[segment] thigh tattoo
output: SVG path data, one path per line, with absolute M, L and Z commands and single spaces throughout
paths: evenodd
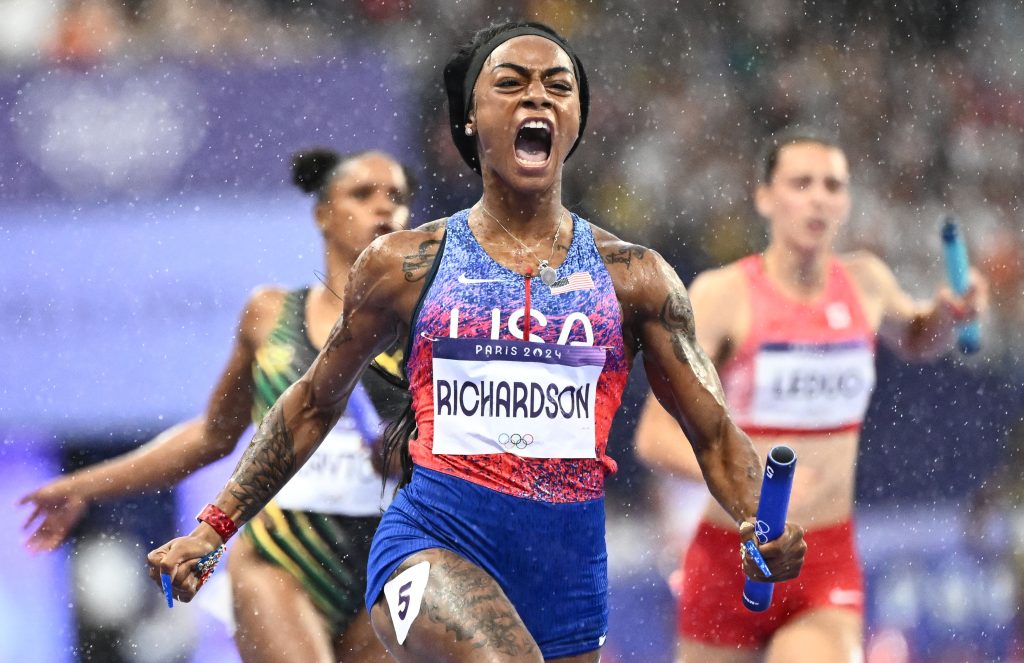
M 456 644 L 475 649 L 485 649 L 510 656 L 539 655 L 539 650 L 514 607 L 494 579 L 481 569 L 453 553 L 446 552 L 402 569 L 385 586 L 385 596 L 400 645 L 405 639 L 413 620 L 419 614 L 424 615 L 435 631 L 438 625 L 444 634 L 452 634 Z M 423 577 L 423 588 L 416 592 L 417 580 L 414 571 Z M 395 617 L 404 614 L 404 629 Z

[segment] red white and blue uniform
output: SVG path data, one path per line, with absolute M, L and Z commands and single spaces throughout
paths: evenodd
M 415 467 L 411 483 L 403 488 L 385 514 L 372 546 L 366 602 L 372 607 L 389 575 L 411 554 L 427 548 L 447 548 L 486 570 L 502 587 L 547 658 L 568 656 L 599 648 L 607 631 L 607 568 L 604 535 L 604 479 L 617 468 L 606 452 L 608 432 L 627 380 L 628 364 L 623 343 L 621 309 L 588 222 L 573 215 L 573 240 L 551 288 L 536 278 L 529 280 L 494 261 L 477 242 L 468 225 L 469 211 L 450 216 L 435 266 L 412 319 L 407 367 L 418 431 L 409 448 Z M 525 338 L 526 288 L 530 287 L 529 338 Z
M 719 372 L 732 418 L 748 435 L 792 437 L 859 431 L 875 384 L 874 356 L 877 337 L 865 315 L 850 276 L 838 258 L 830 260 L 823 294 L 814 303 L 799 302 L 780 292 L 766 276 L 762 255 L 754 255 L 737 262 L 746 279 L 751 325 L 746 337 Z M 734 647 L 760 647 L 794 615 L 816 608 L 833 607 L 863 611 L 863 582 L 850 520 L 804 533 L 809 549 L 799 578 L 776 586 L 771 608 L 758 614 L 745 610 L 740 600 L 744 579 L 736 554 L 737 533 L 704 521 L 683 559 L 684 579 L 678 626 L 683 637 L 711 644 Z

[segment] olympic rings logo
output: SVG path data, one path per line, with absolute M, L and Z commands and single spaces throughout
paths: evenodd
M 770 526 L 762 520 L 757 520 L 755 528 L 755 534 L 758 540 L 762 544 L 767 543 L 770 530 Z
M 507 449 L 513 447 L 517 449 L 522 450 L 531 445 L 534 441 L 532 434 L 525 434 L 521 435 L 517 433 L 515 434 L 500 434 L 498 438 L 498 442 Z

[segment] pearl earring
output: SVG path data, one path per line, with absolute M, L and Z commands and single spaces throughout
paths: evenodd
M 474 132 L 471 126 L 466 125 L 464 129 L 465 133 L 465 135 L 470 136 L 472 136 Z

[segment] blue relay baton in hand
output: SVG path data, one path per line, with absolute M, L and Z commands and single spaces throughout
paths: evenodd
M 796 454 L 790 447 L 779 445 L 772 448 L 768 454 L 756 518 L 755 534 L 759 543 L 763 544 L 778 538 L 784 530 L 796 463 Z M 770 606 L 773 594 L 774 584 L 746 579 L 742 596 L 743 604 L 750 610 L 756 612 L 764 611 Z M 766 567 L 752 543 L 748 541 L 751 545 L 746 548 L 754 557 L 762 571 L 766 572 Z
M 965 243 L 959 231 L 956 217 L 948 214 L 944 220 L 941 233 L 947 273 L 950 285 L 957 295 L 962 296 L 967 290 L 969 286 L 969 262 Z M 980 329 L 977 319 L 963 324 L 958 327 L 958 347 L 963 354 L 972 354 L 978 352 L 980 348 Z
M 357 382 L 349 397 L 346 412 L 353 420 L 365 444 L 369 446 L 381 436 L 381 419 L 368 394 L 361 382 Z

